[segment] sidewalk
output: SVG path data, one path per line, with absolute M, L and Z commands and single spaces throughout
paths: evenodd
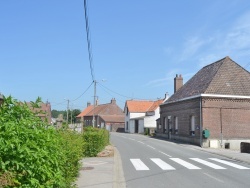
M 120 155 L 118 151 L 114 146 L 114 156 L 112 157 L 100 157 L 84 158 L 81 162 L 83 163 L 82 168 L 80 171 L 80 174 L 76 182 L 77 187 L 80 188 L 112 188 L 126 188 L 125 183 Z
M 225 157 L 235 160 L 240 161 L 246 163 L 250 165 L 250 154 L 248 153 L 240 153 L 242 152 L 235 150 L 225 149 L 217 148 L 219 149 L 209 148 L 202 148 L 198 146 L 193 146 L 195 149 L 204 151 L 205 152 L 211 153 Z

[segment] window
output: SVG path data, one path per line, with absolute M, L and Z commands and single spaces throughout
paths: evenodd
M 195 116 L 191 116 L 191 127 L 190 134 L 191 136 L 195 136 Z
M 167 119 L 168 118 L 164 117 L 164 132 L 166 132 L 167 128 Z
M 178 117 L 173 118 L 175 119 L 175 134 L 178 134 Z
M 126 130 L 128 130 L 128 122 L 126 122 Z

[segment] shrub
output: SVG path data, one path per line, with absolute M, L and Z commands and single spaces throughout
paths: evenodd
M 83 137 L 85 145 L 84 144 L 85 148 L 84 155 L 86 157 L 93 157 L 97 155 L 105 146 L 109 144 L 109 133 L 108 131 L 104 129 L 100 129 L 91 127 L 87 127 L 84 129 L 83 136 Z
M 4 102 L 0 108 L 0 187 L 41 188 L 69 188 L 77 174 L 79 167 L 78 161 L 81 157 L 83 150 L 83 140 L 81 136 L 71 132 L 63 131 L 57 131 L 51 126 L 46 124 L 31 111 L 27 104 L 19 102 L 11 97 L 4 98 Z M 31 105 L 37 108 L 40 101 L 39 97 L 38 100 Z

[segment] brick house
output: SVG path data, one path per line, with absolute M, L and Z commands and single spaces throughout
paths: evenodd
M 125 132 L 134 133 L 144 133 L 147 128 L 149 129 L 150 133 L 154 133 L 156 128 L 156 119 L 160 118 L 159 109 L 159 105 L 163 103 L 166 99 L 166 96 L 165 99 L 161 99 L 154 101 L 131 100 L 127 100 L 125 104 L 124 110 L 126 115 L 125 116 L 125 124 L 126 122 L 125 128 Z
M 41 103 L 43 102 L 39 103 L 39 108 L 33 108 L 30 102 L 27 102 L 27 104 L 33 112 L 37 113 L 37 116 L 42 119 L 42 120 L 47 122 L 48 124 L 52 124 L 52 119 L 51 108 L 51 104 L 49 102 L 43 103 Z
M 188 81 L 182 86 L 183 83 L 183 79 L 181 75 L 174 77 L 174 93 L 164 104 L 160 105 L 160 119 L 158 120 L 157 135 L 168 138 L 187 142 L 204 147 L 212 147 L 216 148 L 221 147 L 225 148 L 238 149 L 240 148 L 240 142 L 245 141 L 250 141 L 250 73 L 228 57 L 224 58 L 204 67 L 199 71 Z M 203 136 L 204 130 L 211 135 Z
M 93 115 L 94 117 L 95 122 L 94 123 L 94 127 L 106 128 L 108 130 L 114 132 L 123 132 L 124 130 L 124 113 L 120 107 L 116 104 L 116 100 L 113 98 L 110 103 L 104 104 L 98 104 L 97 101 L 95 106 L 90 104 L 91 103 L 87 103 L 87 107 L 77 116 L 83 123 L 84 126 L 93 126 Z

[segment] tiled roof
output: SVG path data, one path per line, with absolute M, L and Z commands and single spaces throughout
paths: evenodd
M 185 98 L 201 94 L 214 94 L 227 95 L 231 95 L 250 96 L 250 73 L 232 60 L 228 56 L 222 59 L 204 67 L 200 70 L 185 84 L 165 102 L 167 103 L 176 101 Z
M 91 105 L 86 108 L 77 116 L 75 117 L 82 117 L 86 115 L 92 110 L 93 110 L 93 105 Z
M 117 104 L 107 103 L 108 104 L 103 104 L 95 106 L 95 108 L 91 105 L 84 109 L 77 117 L 89 116 L 93 116 L 93 114 L 98 115 L 124 115 L 124 114 L 122 110 Z
M 103 115 L 99 116 L 106 122 L 119 123 L 124 123 L 125 121 L 125 115 L 124 114 L 122 115 Z
M 128 108 L 129 112 L 144 113 L 149 111 L 153 111 L 164 101 L 162 100 L 152 101 L 148 101 L 132 100 L 128 100 L 127 102 L 126 100 L 126 105 Z

